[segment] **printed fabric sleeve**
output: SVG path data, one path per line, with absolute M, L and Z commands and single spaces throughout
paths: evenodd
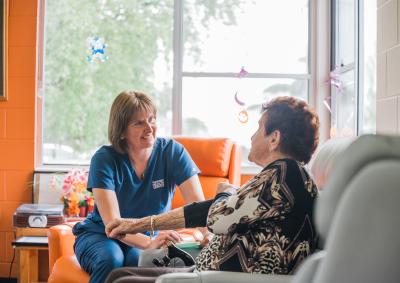
M 92 188 L 106 189 L 110 190 L 114 190 L 115 188 L 114 176 L 115 170 L 115 163 L 112 155 L 107 152 L 96 152 L 96 154 L 92 157 L 90 165 L 88 180 L 88 190 L 92 192 Z
M 184 147 L 180 144 L 173 140 L 172 141 L 170 149 L 171 150 L 170 159 L 166 162 L 171 162 L 171 173 L 173 178 L 175 182 L 178 186 L 194 175 L 200 174 L 200 171 Z
M 237 193 L 225 198 L 221 198 L 210 207 L 207 222 L 208 229 L 215 234 L 229 234 L 242 231 L 248 231 L 252 226 L 256 222 L 269 219 L 278 219 L 283 215 L 288 213 L 293 209 L 294 203 L 294 197 L 289 187 L 286 183 L 286 169 L 276 165 L 275 167 L 267 169 L 254 177 L 254 179 L 247 183 L 238 190 Z

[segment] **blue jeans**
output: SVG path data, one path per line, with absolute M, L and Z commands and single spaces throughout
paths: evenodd
M 109 274 L 113 269 L 125 266 L 130 266 L 134 267 L 138 265 L 138 261 L 141 251 L 140 249 L 131 247 L 117 240 L 108 238 L 105 234 L 87 232 L 79 234 L 75 241 L 74 248 L 76 256 L 81 266 L 86 272 L 90 274 L 90 279 L 89 283 L 103 283 Z

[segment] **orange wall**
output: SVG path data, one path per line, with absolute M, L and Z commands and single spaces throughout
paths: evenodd
M 10 0 L 9 9 L 8 42 L 8 101 L 0 101 L 0 277 L 8 277 L 10 265 L 13 254 L 11 243 L 13 236 L 12 216 L 15 210 L 21 203 L 30 202 L 32 193 L 29 183 L 32 179 L 32 174 L 34 169 L 35 121 L 35 82 L 36 70 L 35 66 L 36 58 L 37 0 Z M 16 277 L 16 266 L 14 263 L 12 277 Z

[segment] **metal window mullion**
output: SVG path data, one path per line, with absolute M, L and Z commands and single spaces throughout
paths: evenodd
M 356 66 L 355 62 L 353 62 L 351 63 L 346 65 L 340 66 L 340 68 L 338 70 L 338 74 L 343 74 L 354 69 Z
M 307 79 L 307 80 L 311 79 L 311 74 L 294 74 L 274 73 L 248 73 L 245 78 L 279 78 L 300 79 Z M 184 77 L 206 77 L 227 78 L 236 78 L 238 77 L 238 73 L 228 72 L 183 72 L 180 74 Z
M 363 59 L 364 50 L 360 50 L 360 46 L 362 46 L 360 43 L 363 38 L 363 24 L 360 23 L 364 16 L 361 16 L 361 12 L 363 9 L 362 1 L 356 0 L 355 3 L 355 26 L 356 24 L 355 33 L 355 82 L 356 104 L 356 135 L 358 136 L 360 133 L 361 126 L 363 122 L 363 95 L 363 68 L 364 64 Z
M 172 135 L 182 134 L 182 82 L 183 40 L 183 0 L 174 0 L 174 16 L 173 39 L 173 76 L 172 99 Z

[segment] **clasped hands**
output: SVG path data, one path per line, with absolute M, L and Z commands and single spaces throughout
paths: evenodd
M 107 237 L 122 240 L 129 234 L 141 233 L 146 231 L 141 224 L 144 219 L 133 219 L 121 218 L 117 218 L 107 223 L 105 230 Z M 151 242 L 148 248 L 159 248 L 168 245 L 169 242 L 178 243 L 182 241 L 182 239 L 177 231 L 171 230 L 161 230 L 158 234 Z M 209 241 L 212 237 L 212 233 L 204 233 L 204 239 L 199 243 L 203 248 Z
M 107 224 L 105 229 L 106 235 L 110 238 L 119 239 L 117 240 L 122 240 L 129 234 L 134 234 L 143 232 L 147 231 L 142 228 L 142 225 L 139 225 L 141 219 L 134 219 L 116 218 Z M 176 243 L 182 240 L 180 236 L 176 231 L 170 230 L 165 230 L 159 232 L 156 237 L 151 239 L 147 247 L 148 248 L 159 248 L 165 246 L 170 242 Z

